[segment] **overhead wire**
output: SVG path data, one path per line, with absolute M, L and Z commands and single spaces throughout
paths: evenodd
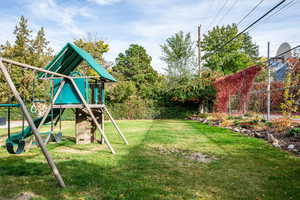
M 221 17 L 217 24 L 220 24 L 224 19 L 236 5 L 239 1 L 240 2 L 239 0 L 235 0 L 224 15 Z
M 265 1 L 264 0 L 260 0 L 246 15 L 237 23 L 237 27 L 238 26 L 249 16 L 257 9 L 260 5 L 261 4 Z
M 270 15 L 266 18 L 258 23 L 247 31 L 251 31 L 255 28 L 261 24 L 265 22 L 272 17 L 278 16 L 278 15 L 282 13 L 283 12 L 279 12 L 285 10 L 286 10 L 293 6 L 297 3 L 299 3 L 295 0 L 291 0 L 291 1 L 282 6 L 281 8 L 272 14 Z
M 205 32 L 209 30 L 214 23 L 215 20 L 218 19 L 218 18 L 220 14 L 226 6 L 229 1 L 230 0 L 225 0 L 224 4 L 223 4 L 217 12 L 216 14 L 209 24 L 209 25 Z
M 283 0 L 281 1 L 274 6 L 264 14 L 256 20 L 249 25 L 244 29 L 232 38 L 226 42 L 219 48 L 216 50 L 219 50 L 223 48 L 234 40 L 240 36 L 256 24 L 267 16 L 279 7 L 288 0 Z

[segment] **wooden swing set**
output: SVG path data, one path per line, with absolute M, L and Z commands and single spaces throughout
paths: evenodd
M 72 44 L 68 43 L 62 50 L 46 68 L 39 68 L 0 57 L 0 68 L 7 83 L 18 104 L 2 104 L 10 109 L 11 106 L 16 107 L 20 107 L 24 118 L 27 122 L 36 141 L 47 161 L 49 166 L 58 182 L 59 186 L 64 187 L 66 186 L 53 160 L 46 147 L 46 144 L 43 140 L 40 134 L 40 130 L 43 124 L 58 114 L 61 119 L 61 109 L 74 108 L 82 110 L 90 116 L 93 124 L 100 134 L 102 140 L 113 154 L 116 153 L 104 132 L 104 113 L 106 113 L 116 129 L 125 144 L 128 144 L 128 142 L 102 100 L 101 103 L 97 102 L 89 103 L 88 95 L 84 92 L 89 90 L 81 85 L 83 84 L 78 84 L 77 77 L 70 76 L 70 71 L 72 71 L 84 60 L 94 69 L 98 72 L 100 72 L 103 77 L 100 77 L 104 84 L 104 78 L 115 80 L 111 75 L 107 73 L 105 69 L 100 67 L 88 53 Z M 51 93 L 54 95 L 51 99 L 51 103 L 42 117 L 34 121 L 17 89 L 5 64 L 16 66 L 25 69 L 29 69 L 40 73 L 40 78 L 50 80 L 54 82 L 53 80 L 56 79 L 56 88 L 52 87 L 53 92 Z M 10 152 L 16 154 L 21 152 L 25 145 L 24 137 L 14 138 L 11 143 L 7 143 L 12 149 L 17 145 L 17 150 Z M 76 95 L 78 102 L 74 104 L 58 101 L 64 98 L 63 94 L 67 87 Z M 101 114 L 100 121 L 95 115 L 93 111 L 97 111 Z M 53 70 L 53 66 L 57 65 L 61 66 Z M 69 52 L 69 56 L 64 55 Z M 93 94 L 97 93 L 96 89 Z M 72 62 L 76 59 L 76 63 Z M 68 68 L 69 71 L 64 70 Z M 24 119 L 23 121 L 23 126 L 24 128 Z M 30 144 L 31 146 L 32 141 L 31 139 Z M 22 127 L 22 135 L 23 133 L 23 128 Z

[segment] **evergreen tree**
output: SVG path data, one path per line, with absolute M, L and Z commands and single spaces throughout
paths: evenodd
M 112 68 L 115 75 L 120 79 L 124 81 L 130 81 L 134 82 L 137 89 L 137 93 L 142 97 L 153 97 L 155 92 L 154 89 L 159 82 L 160 82 L 161 78 L 156 71 L 152 68 L 151 63 L 152 58 L 148 55 L 145 49 L 141 46 L 136 44 L 132 44 L 124 53 L 120 53 L 116 60 L 116 65 Z
M 43 67 L 50 61 L 52 56 L 53 50 L 49 47 L 48 47 L 50 42 L 46 39 L 44 27 L 41 27 L 36 36 L 34 40 L 31 41 L 31 54 L 33 58 L 32 58 L 31 62 L 34 66 Z
M 32 65 L 39 67 L 43 67 L 50 61 L 52 54 L 52 49 L 47 47 L 49 43 L 45 37 L 45 32 L 43 28 L 39 30 L 35 38 L 36 39 L 32 39 L 32 30 L 29 29 L 27 19 L 22 15 L 18 24 L 17 24 L 13 33 L 16 39 L 13 45 L 8 42 L 1 46 L 0 51 L 0 56 L 11 59 L 15 61 Z M 30 70 L 25 70 L 22 68 L 10 65 L 7 65 L 9 69 L 11 76 L 14 81 L 15 85 L 22 96 L 28 100 L 32 99 L 32 91 L 34 86 L 36 91 L 36 96 L 40 96 L 43 93 L 47 93 L 46 86 L 46 82 L 41 82 L 37 83 L 38 87 L 32 85 L 32 83 L 35 77 L 35 73 Z M 1 80 L 0 84 L 1 92 L 0 100 L 3 102 L 7 102 L 10 91 L 7 86 L 7 84 L 1 74 Z

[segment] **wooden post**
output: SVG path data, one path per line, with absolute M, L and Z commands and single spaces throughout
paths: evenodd
M 108 115 L 114 126 L 117 130 L 119 134 L 126 144 L 128 144 L 128 142 L 123 134 L 116 123 L 113 118 L 110 114 L 105 105 L 103 108 L 106 112 Z
M 25 105 L 16 88 L 5 66 L 3 65 L 2 60 L 0 57 L 0 67 L 6 80 L 12 92 L 19 103 L 25 117 L 32 130 L 39 145 L 41 149 L 41 150 L 45 157 L 47 161 L 49 166 L 52 170 L 53 174 L 61 187 L 65 187 L 65 184 L 60 174 L 60 173 L 50 155 L 39 134 L 39 132 L 32 119 Z
M 270 113 L 271 97 L 271 71 L 270 67 L 271 69 L 270 63 L 271 65 L 270 60 L 270 42 L 268 42 L 268 67 L 267 71 L 268 69 L 268 78 L 267 93 L 267 120 L 270 120 Z
M 92 128 L 90 123 L 88 119 L 87 113 L 83 111 L 79 108 L 76 108 L 76 115 L 75 120 L 76 132 L 75 130 L 76 138 L 76 144 L 89 144 L 91 143 L 93 139 L 92 132 Z
M 116 153 L 115 150 L 114 150 L 106 136 L 102 130 L 98 122 L 91 109 L 87 104 L 79 89 L 73 79 L 70 77 L 69 79 L 74 87 L 74 88 L 81 100 L 84 105 L 85 106 L 93 121 L 97 127 L 101 135 L 103 136 L 105 143 L 114 155 Z
M 201 77 L 202 66 L 201 59 L 201 25 L 199 25 L 198 28 L 198 46 L 197 44 L 198 48 L 198 59 L 199 73 L 200 79 Z

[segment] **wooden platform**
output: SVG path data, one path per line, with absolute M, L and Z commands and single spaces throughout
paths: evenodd
M 53 105 L 53 108 L 81 108 L 81 109 L 85 108 L 84 104 L 63 104 L 59 105 L 55 104 L 57 105 Z M 103 108 L 104 106 L 104 104 L 88 104 L 89 108 Z

